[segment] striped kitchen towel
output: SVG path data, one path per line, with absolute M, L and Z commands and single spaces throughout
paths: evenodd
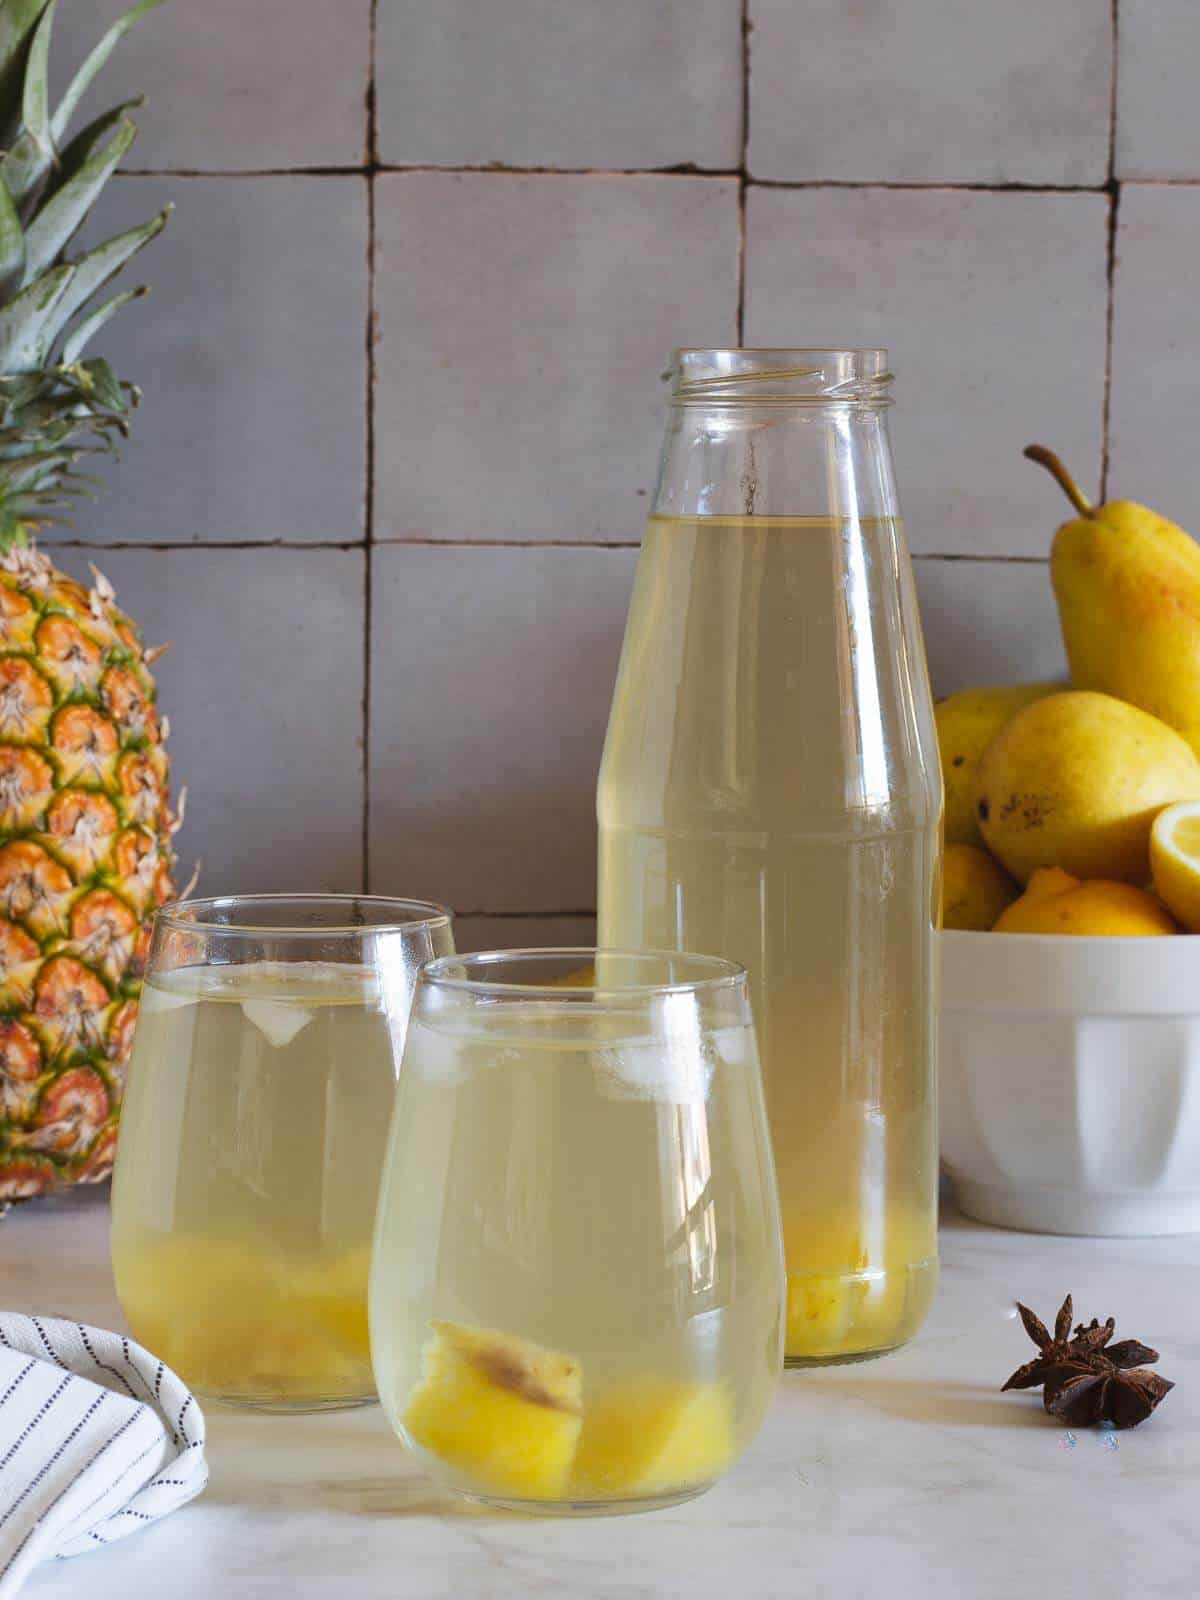
M 207 1482 L 204 1418 L 196 1401 L 177 1375 L 128 1338 L 65 1320 L 0 1312 L 0 1600 L 10 1600 L 37 1562 L 92 1551 L 147 1526 L 199 1494 Z

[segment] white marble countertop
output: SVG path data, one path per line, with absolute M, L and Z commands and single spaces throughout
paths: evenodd
M 569 1596 L 584 1600 L 917 1600 L 1192 1600 L 1200 1589 L 1200 1238 L 1098 1241 L 1034 1236 L 979 1228 L 950 1215 L 942 1227 L 943 1285 L 931 1322 L 907 1350 L 871 1364 L 786 1374 L 775 1409 L 751 1451 L 712 1492 L 682 1507 L 636 1517 L 570 1521 L 501 1516 L 449 1503 L 422 1478 L 375 1408 L 299 1419 L 261 1417 L 208 1407 L 212 1483 L 203 1498 L 114 1549 L 37 1571 L 24 1592 L 32 1596 L 124 1600 L 281 1600 L 333 1595 L 366 1600 L 487 1600 L 494 1596 Z M 1048 1320 L 1068 1289 L 1082 1317 L 1116 1315 L 1119 1335 L 1154 1343 L 1177 1387 L 1148 1424 L 1120 1435 L 1078 1431 L 1073 1446 L 1032 1395 L 999 1393 L 999 1384 L 1033 1350 L 1011 1308 L 1018 1295 Z M 18 1208 L 0 1223 L 0 1305 L 121 1327 L 108 1266 L 106 1199 L 95 1194 Z

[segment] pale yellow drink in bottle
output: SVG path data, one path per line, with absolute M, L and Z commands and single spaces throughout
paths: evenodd
M 853 1359 L 891 1349 L 912 1337 L 930 1307 L 937 1281 L 934 948 L 942 801 L 928 685 L 902 528 L 895 515 L 846 514 L 848 505 L 895 513 L 874 405 L 797 397 L 795 437 L 789 435 L 787 395 L 760 402 L 752 379 L 683 398 L 669 435 L 658 505 L 645 534 L 598 790 L 600 944 L 695 949 L 741 961 L 749 968 L 779 1183 L 788 1274 L 787 1360 L 795 1363 Z M 758 514 L 773 481 L 783 498 L 803 499 L 806 452 L 824 469 L 808 473 L 835 515 Z M 698 483 L 720 508 L 723 482 L 740 512 L 684 515 Z

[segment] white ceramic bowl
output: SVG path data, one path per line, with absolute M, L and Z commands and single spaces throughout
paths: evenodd
M 940 1037 L 941 1154 L 962 1211 L 983 1221 L 1031 1231 L 1099 1235 L 1169 1234 L 1200 1230 L 1200 936 L 1118 938 L 948 932 L 941 934 L 942 982 Z

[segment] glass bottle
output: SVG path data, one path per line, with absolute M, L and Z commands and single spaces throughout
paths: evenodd
M 692 950 L 737 960 L 749 968 L 780 1189 L 788 1279 L 788 1363 L 843 1361 L 883 1352 L 909 1340 L 926 1316 L 937 1281 L 934 937 L 939 911 L 942 790 L 929 684 L 909 557 L 898 511 L 887 426 L 889 374 L 884 350 L 681 350 L 674 359 L 672 398 L 657 495 L 642 547 L 600 775 L 599 943 Z

